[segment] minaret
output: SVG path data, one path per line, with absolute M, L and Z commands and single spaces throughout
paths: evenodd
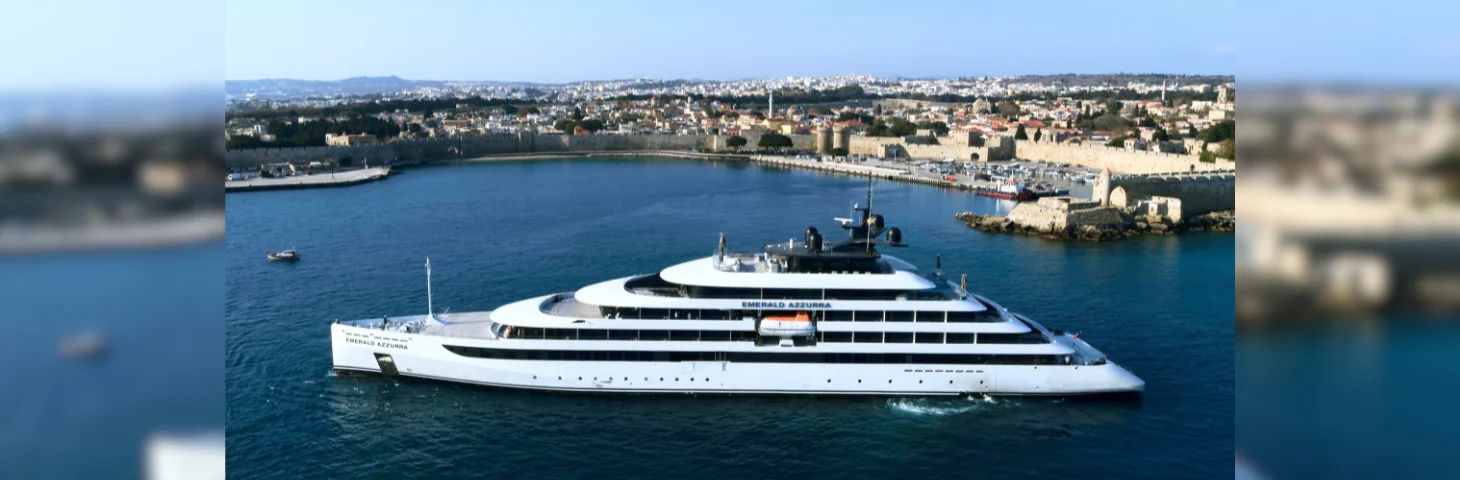
M 1165 80 L 1163 80 L 1163 82 L 1161 94 L 1161 99 L 1163 106 L 1165 105 L 1166 97 L 1167 85 Z
M 768 118 L 774 118 L 774 91 L 770 89 L 769 93 Z

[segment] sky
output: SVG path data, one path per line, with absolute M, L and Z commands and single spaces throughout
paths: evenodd
M 226 1 L 226 79 L 288 78 L 318 80 L 391 75 L 420 80 L 479 80 L 557 82 L 630 78 L 696 78 L 713 80 L 851 74 L 911 77 L 943 77 L 1067 73 L 1159 73 L 1232 74 L 1237 51 L 1230 7 L 1198 16 L 1163 1 L 1098 2 L 922 1 L 748 1 L 726 2 L 674 1 L 402 1 L 310 2 L 263 0 Z

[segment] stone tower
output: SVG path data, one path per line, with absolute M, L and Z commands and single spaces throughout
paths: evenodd
M 845 126 L 837 126 L 833 128 L 833 149 L 845 149 L 850 153 L 849 136 L 849 129 Z
M 1099 201 L 1102 206 L 1109 206 L 1109 199 L 1111 191 L 1111 173 L 1108 168 L 1104 168 L 1101 172 L 1094 184 L 1092 190 L 1092 201 Z
M 830 154 L 833 147 L 833 138 L 832 129 L 826 126 L 822 126 L 817 130 L 816 137 L 816 152 L 823 154 Z
M 1228 92 L 1228 88 L 1225 83 L 1218 86 L 1218 96 L 1217 103 L 1227 103 Z

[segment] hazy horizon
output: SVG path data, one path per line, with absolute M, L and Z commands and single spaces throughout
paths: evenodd
M 822 78 L 855 75 L 863 75 L 904 80 L 950 80 L 960 78 L 995 77 L 1006 78 L 1027 76 L 1080 75 L 1084 76 L 1105 75 L 1163 75 L 1192 77 L 1201 76 L 1235 77 L 1234 73 L 1184 73 L 1162 72 L 1062 72 L 1058 73 L 1047 73 L 1000 75 L 970 75 L 939 77 L 921 77 L 890 75 L 875 75 L 855 73 L 795 76 L 791 75 L 721 79 L 686 77 L 645 77 L 623 78 L 598 78 L 571 80 L 556 82 L 490 79 L 460 79 L 414 78 L 402 75 L 385 74 L 381 75 L 366 75 L 338 78 L 310 78 L 288 77 L 252 78 L 229 78 L 224 81 L 234 82 L 284 80 L 322 82 L 335 82 L 363 78 L 396 78 L 411 81 L 456 82 L 482 82 L 557 85 L 586 82 L 605 82 L 639 80 L 675 81 L 733 82 L 795 77 L 799 78 L 812 77 Z

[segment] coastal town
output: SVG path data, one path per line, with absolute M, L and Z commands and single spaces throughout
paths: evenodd
M 1083 76 L 1022 79 L 891 80 L 856 75 L 821 78 L 788 78 L 729 82 L 654 81 L 586 82 L 556 86 L 512 86 L 457 83 L 417 87 L 397 92 L 320 94 L 317 87 L 296 98 L 252 91 L 231 96 L 226 137 L 230 149 L 366 145 L 411 140 L 529 133 L 568 135 L 708 135 L 811 134 L 822 128 L 844 129 L 847 135 L 873 137 L 1002 137 L 1046 143 L 1107 145 L 1127 149 L 1202 156 L 1208 162 L 1235 156 L 1235 84 L 1230 78 L 1161 76 L 1104 79 L 1098 84 Z M 754 149 L 768 145 L 742 145 Z

